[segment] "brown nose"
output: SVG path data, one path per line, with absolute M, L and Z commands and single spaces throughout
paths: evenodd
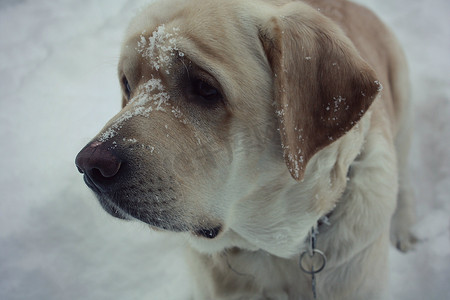
M 79 171 L 85 175 L 85 181 L 88 186 L 95 190 L 97 189 L 102 190 L 112 182 L 113 177 L 117 175 L 120 169 L 121 161 L 119 157 L 113 153 L 113 152 L 106 144 L 98 142 L 94 142 L 89 144 L 79 152 L 76 158 L 75 163 Z

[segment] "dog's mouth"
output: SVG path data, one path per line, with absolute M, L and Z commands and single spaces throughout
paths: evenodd
M 122 210 L 108 200 L 98 197 L 99 198 L 99 202 L 103 209 L 110 215 L 119 219 L 126 220 L 131 220 L 130 216 L 127 214 Z
M 214 239 L 222 232 L 222 225 L 203 225 L 193 226 L 177 224 L 171 217 L 149 213 L 134 213 L 130 211 L 126 211 L 106 196 L 100 193 L 96 193 L 99 201 L 103 209 L 112 216 L 124 220 L 138 220 L 147 224 L 151 228 L 155 230 L 165 230 L 175 232 L 190 232 L 195 236 L 208 239 Z
M 165 195 L 161 193 L 162 188 L 157 189 L 153 188 L 149 190 L 151 193 L 140 195 L 134 191 L 122 186 L 119 188 L 115 185 L 105 185 L 99 184 L 91 178 L 94 175 L 89 176 L 84 174 L 84 180 L 86 184 L 96 195 L 100 204 L 105 211 L 112 216 L 124 220 L 138 220 L 149 225 L 150 228 L 157 230 L 165 230 L 175 232 L 190 232 L 195 236 L 207 239 L 214 239 L 220 234 L 223 229 L 219 222 L 211 221 L 203 221 L 195 225 L 190 221 L 185 221 L 181 218 L 182 212 L 178 210 L 173 205 L 175 198 L 174 194 Z M 197 218 L 203 220 L 210 218 Z M 108 178 L 101 178 L 105 181 Z M 159 194 L 154 192 L 159 190 Z M 167 200 L 171 198 L 172 202 Z M 174 190 L 169 188 L 172 192 Z
M 203 237 L 209 239 L 213 239 L 217 237 L 221 231 L 222 230 L 222 226 L 219 225 L 219 226 L 207 229 L 203 229 L 197 230 L 193 233 L 197 236 Z
M 179 232 L 188 231 L 185 226 L 179 224 L 173 221 L 170 221 L 170 217 L 165 215 L 161 213 L 157 213 L 150 211 L 140 209 L 136 204 L 129 203 L 125 203 L 121 200 L 121 205 L 118 204 L 113 200 L 109 197 L 103 194 L 96 194 L 100 204 L 105 211 L 112 216 L 124 220 L 137 220 L 144 223 L 148 225 L 152 228 L 156 228 L 170 231 Z
M 193 235 L 201 238 L 212 239 L 216 238 L 221 232 L 222 228 L 222 226 L 217 226 L 217 227 L 206 229 L 200 229 L 192 231 L 190 231 Z M 149 225 L 149 228 L 156 231 L 165 231 L 165 229 L 158 227 L 157 227 L 153 225 Z
M 99 194 L 101 193 L 99 189 L 94 183 L 90 177 L 85 174 L 84 173 L 83 177 L 85 184 L 92 190 L 97 194 Z M 80 174 L 81 173 L 83 172 L 79 170 Z

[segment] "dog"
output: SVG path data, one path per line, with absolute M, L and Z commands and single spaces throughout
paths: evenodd
M 118 66 L 118 74 L 122 90 L 122 109 L 77 156 L 76 164 L 86 183 L 95 193 L 104 209 L 115 217 L 144 222 L 154 229 L 174 232 L 188 240 L 188 262 L 195 280 L 194 299 L 387 299 L 389 239 L 402 251 L 412 249 L 415 239 L 410 229 L 414 222 L 414 198 L 409 182 L 407 165 L 411 123 L 407 64 L 399 44 L 387 27 L 368 9 L 348 1 L 305 0 L 165 0 L 152 3 L 135 17 L 127 29 Z

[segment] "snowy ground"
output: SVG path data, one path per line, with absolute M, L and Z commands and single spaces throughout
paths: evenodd
M 184 299 L 190 288 L 182 251 L 183 245 L 172 236 L 149 231 L 145 226 L 116 220 L 105 213 L 84 184 L 74 165 L 74 158 L 79 150 L 119 108 L 119 87 L 116 77 L 116 66 L 121 38 L 128 21 L 144 1 L 140 0 L 39 0 L 0 0 L 0 7 L 0 237 L 0 299 Z M 422 241 L 414 252 L 404 255 L 391 249 L 392 289 L 396 299 L 450 299 L 450 201 L 450 124 L 447 120 L 450 114 L 450 2 L 446 0 L 411 1 L 407 0 L 359 0 L 373 9 L 392 27 L 405 47 L 410 64 L 416 123 L 411 165 L 415 190 L 418 197 L 418 221 L 415 231 Z

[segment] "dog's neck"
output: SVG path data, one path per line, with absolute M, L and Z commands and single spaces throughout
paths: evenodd
M 329 218 L 332 213 L 332 211 L 318 220 L 317 225 L 312 227 L 307 240 L 307 250 L 302 251 L 299 257 L 299 267 L 303 272 L 311 277 L 311 292 L 314 299 L 317 299 L 317 288 L 316 275 L 323 271 L 326 268 L 327 258 L 323 251 L 317 249 L 317 238 L 320 230 L 324 229 L 324 226 L 330 226 Z M 319 265 L 316 264 L 317 260 L 319 260 Z

